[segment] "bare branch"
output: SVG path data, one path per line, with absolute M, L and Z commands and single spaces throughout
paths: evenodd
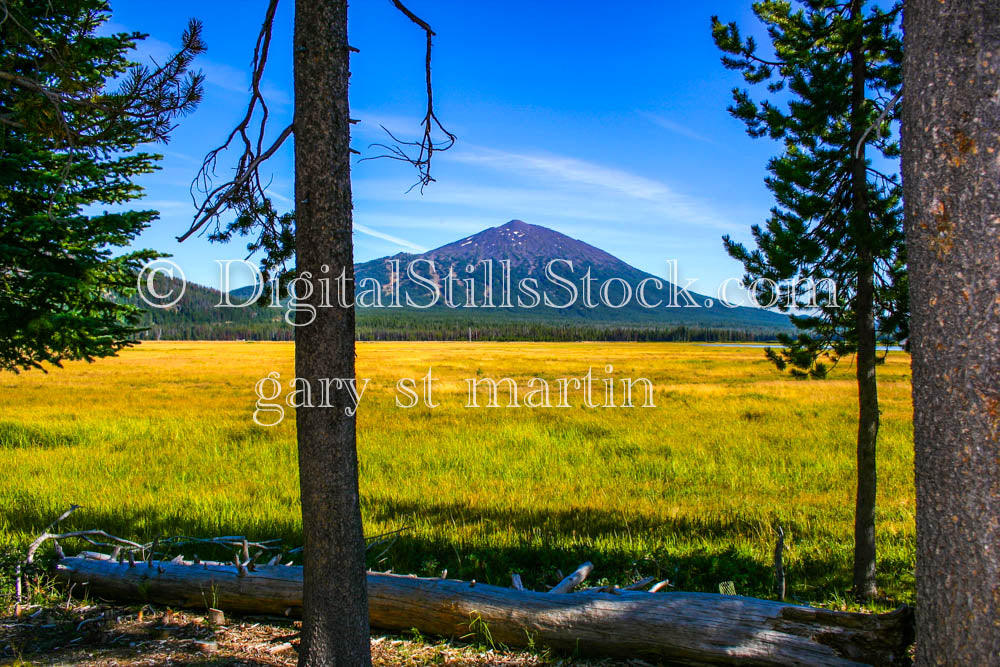
M 37 551 L 46 541 L 73 538 L 82 538 L 94 545 L 103 546 L 111 546 L 106 544 L 99 543 L 91 539 L 92 536 L 97 536 L 137 548 L 142 548 L 139 544 L 113 536 L 102 530 L 87 530 L 56 534 L 51 532 L 57 525 L 82 506 L 72 504 L 71 507 L 50 524 L 29 546 L 26 555 L 25 564 L 31 564 Z
M 854 156 L 858 157 L 868 135 L 883 123 L 887 116 L 895 107 L 901 98 L 903 91 L 902 86 L 888 103 L 885 105 L 877 119 L 869 126 L 865 130 L 854 149 Z
M 191 195 L 197 209 L 190 227 L 178 240 L 184 241 L 213 219 L 218 223 L 219 215 L 228 210 L 249 210 L 262 205 L 267 198 L 265 192 L 267 185 L 260 180 L 259 169 L 260 165 L 278 150 L 293 131 L 293 125 L 288 125 L 266 151 L 264 143 L 270 112 L 260 86 L 266 66 L 278 0 L 270 0 L 255 46 L 251 67 L 251 95 L 244 116 L 228 136 L 225 142 L 207 154 L 200 170 L 191 183 Z M 216 187 L 213 183 L 219 156 L 235 143 L 242 146 L 242 153 L 239 158 L 233 176 Z M 255 123 L 259 108 L 260 114 Z
M 112 554 L 106 558 L 120 562 L 126 559 L 134 566 L 137 554 L 151 568 L 158 552 L 165 558 L 168 551 L 190 545 L 210 545 L 236 548 L 238 552 L 233 559 L 236 565 L 246 571 L 254 571 L 255 563 L 267 552 L 278 552 L 270 564 L 276 564 L 282 557 L 302 552 L 302 547 L 286 549 L 279 538 L 251 542 L 246 536 L 224 536 L 208 538 L 200 538 L 180 535 L 166 538 L 158 536 L 150 543 L 139 543 L 113 535 L 99 529 L 92 529 L 59 533 L 52 532 L 56 526 L 82 506 L 72 505 L 52 523 L 29 545 L 24 564 L 31 565 L 38 549 L 47 541 L 55 541 L 57 554 L 60 559 L 64 557 L 57 540 L 80 539 L 93 546 L 113 549 Z M 389 550 L 403 531 L 410 530 L 409 525 L 394 530 L 365 538 L 367 553 L 385 545 L 375 560 L 380 560 Z M 21 568 L 19 564 L 17 574 L 17 584 L 21 579 Z M 250 549 L 257 550 L 251 559 Z
M 294 124 L 287 126 L 269 146 L 264 142 L 270 113 L 260 87 L 268 57 L 272 29 L 278 0 L 270 0 L 258 37 L 253 56 L 250 96 L 244 115 L 222 144 L 207 154 L 190 187 L 195 211 L 190 227 L 177 238 L 181 242 L 210 228 L 209 240 L 216 242 L 228 242 L 234 234 L 257 237 L 247 245 L 250 257 L 258 251 L 264 251 L 261 267 L 266 282 L 274 271 L 280 283 L 288 274 L 285 264 L 295 255 L 294 212 L 278 214 L 266 192 L 268 184 L 259 174 L 263 163 L 273 155 L 294 132 Z M 422 122 L 422 135 L 417 141 L 402 141 L 387 131 L 393 145 L 374 144 L 386 149 L 386 156 L 415 166 L 419 175 L 417 183 L 422 189 L 433 180 L 430 169 L 434 153 L 451 148 L 457 137 L 444 128 L 435 113 L 431 75 L 432 38 L 435 34 L 430 25 L 405 7 L 400 0 L 392 0 L 394 6 L 426 34 L 425 60 L 426 108 Z M 219 159 L 230 147 L 239 152 L 235 168 L 218 183 L 214 182 Z M 221 215 L 235 212 L 235 219 L 222 224 Z M 347 46 L 348 51 L 357 52 L 355 48 Z
M 419 186 L 421 191 L 435 179 L 431 175 L 431 163 L 434 152 L 447 150 L 453 146 L 457 138 L 442 125 L 435 113 L 433 103 L 433 92 L 431 72 L 432 48 L 432 39 L 436 34 L 428 23 L 417 16 L 402 4 L 401 0 L 391 0 L 394 6 L 415 24 L 426 32 L 425 68 L 426 100 L 426 112 L 421 124 L 423 128 L 422 137 L 416 141 L 402 141 L 397 138 L 383 126 L 383 128 L 393 141 L 393 145 L 375 143 L 370 146 L 385 149 L 387 153 L 365 158 L 363 160 L 386 158 L 407 162 L 416 168 L 419 176 L 418 180 L 410 189 Z M 437 130 L 446 136 L 441 142 L 435 142 L 432 135 Z M 407 151 L 405 147 L 411 147 L 417 151 Z
M 264 188 L 260 186 L 258 169 L 260 165 L 275 153 L 293 132 L 293 125 L 289 124 L 270 147 L 265 151 L 253 157 L 246 166 L 239 169 L 235 178 L 215 188 L 209 192 L 197 211 L 194 222 L 187 232 L 176 239 L 183 242 L 207 222 L 221 213 L 223 209 L 233 205 L 233 196 L 240 192 L 251 179 L 257 179 L 252 188 L 260 190 L 262 197 Z

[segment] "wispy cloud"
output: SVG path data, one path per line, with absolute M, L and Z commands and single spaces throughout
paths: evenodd
M 194 67 L 202 69 L 207 84 L 214 85 L 225 90 L 238 93 L 249 94 L 250 88 L 250 76 L 247 70 L 234 67 L 227 64 L 205 59 L 198 59 Z M 277 87 L 265 79 L 261 83 L 260 89 L 265 101 L 270 106 L 286 106 L 291 104 L 292 98 L 285 90 Z
M 397 236 L 390 235 L 368 226 L 355 221 L 352 228 L 357 232 L 395 244 L 403 248 L 419 252 L 425 252 L 427 248 Z M 286 204 L 294 205 L 294 200 L 280 193 L 273 188 L 268 188 L 266 193 L 270 196 Z
M 623 221 L 628 220 L 619 203 L 587 199 L 578 192 L 514 185 L 482 185 L 480 180 L 473 182 L 443 176 L 421 194 L 405 194 L 407 181 L 380 179 L 355 179 L 354 184 L 355 199 L 384 205 L 394 203 L 413 211 L 413 218 L 423 226 L 428 225 L 428 220 L 438 220 L 446 211 L 449 217 L 460 219 L 483 219 L 499 224 L 513 218 L 538 220 L 539 216 L 565 218 L 574 220 Z M 432 217 L 428 215 L 427 208 L 434 210 Z
M 268 195 L 281 202 L 294 205 L 294 200 L 278 192 L 272 188 L 267 188 L 266 191 Z
M 415 210 L 408 206 L 397 213 L 381 211 L 374 213 L 367 213 L 363 210 L 355 210 L 355 225 L 359 219 L 365 222 L 377 222 L 379 228 L 407 232 L 415 231 L 425 237 L 429 234 L 444 234 L 444 241 L 450 241 L 461 236 L 466 236 L 503 223 L 507 221 L 494 215 L 466 215 L 436 211 L 430 214 L 424 209 Z
M 576 186 L 575 197 L 585 196 L 578 202 L 592 208 L 600 199 L 609 199 L 608 194 L 618 198 L 618 205 L 624 200 L 644 204 L 642 210 L 646 215 L 654 214 L 659 218 L 683 223 L 729 230 L 734 228 L 733 223 L 718 211 L 714 204 L 678 192 L 665 183 L 618 168 L 601 165 L 571 157 L 548 154 L 515 153 L 483 148 L 473 148 L 446 154 L 449 160 L 491 168 L 495 170 L 523 175 L 530 174 L 539 186 L 563 185 Z M 614 198 L 605 203 L 615 205 Z
M 370 227 L 354 222 L 353 229 L 358 232 L 383 240 L 393 243 L 407 249 L 422 253 L 426 251 L 427 248 L 396 236 L 386 234 Z
M 695 131 L 684 125 L 658 114 L 642 111 L 638 114 L 657 125 L 672 132 L 688 138 L 717 146 L 721 145 L 715 139 L 703 135 Z
M 199 163 L 200 160 L 186 153 L 176 151 L 160 149 L 160 151 L 164 156 L 191 163 Z
M 177 210 L 191 206 L 188 202 L 174 200 L 152 199 L 147 199 L 145 198 L 141 200 L 141 206 L 157 210 Z

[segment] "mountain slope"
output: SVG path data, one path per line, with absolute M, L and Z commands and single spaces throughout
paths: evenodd
M 786 329 L 790 325 L 786 316 L 754 308 L 727 308 L 715 300 L 692 291 L 689 298 L 668 281 L 641 271 L 600 249 L 550 229 L 515 220 L 420 254 L 402 253 L 356 265 L 355 278 L 360 294 L 366 286 L 380 286 L 382 309 L 392 298 L 398 277 L 398 303 L 405 305 L 408 294 L 415 305 L 424 306 L 433 301 L 429 286 L 407 272 L 407 266 L 414 267 L 416 275 L 435 284 L 443 296 L 424 312 L 474 310 L 479 318 L 494 310 L 504 312 L 506 317 L 549 322 L 585 321 L 643 326 L 689 325 L 703 327 L 724 327 Z M 529 293 L 518 288 L 525 280 L 550 300 L 530 307 L 534 300 Z M 551 271 L 577 288 L 575 299 L 569 286 L 546 275 L 546 267 L 552 261 Z M 448 274 L 452 272 L 453 298 L 446 304 Z M 660 307 L 646 307 L 639 302 L 639 287 L 645 280 L 644 303 Z M 376 305 L 376 299 L 360 298 L 361 304 Z M 465 280 L 473 280 L 472 293 L 466 287 Z

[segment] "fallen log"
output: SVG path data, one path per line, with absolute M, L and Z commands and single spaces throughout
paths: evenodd
M 745 597 L 698 593 L 652 593 L 622 589 L 616 594 L 597 592 L 560 593 L 525 591 L 451 579 L 433 579 L 369 572 L 367 581 L 371 626 L 396 631 L 418 628 L 423 633 L 451 637 L 488 636 L 494 641 L 510 646 L 533 645 L 604 656 L 653 657 L 681 664 L 824 664 L 828 665 L 893 664 L 906 662 L 906 648 L 912 640 L 912 611 L 906 607 L 880 615 L 839 612 Z M 89 595 L 199 608 L 213 607 L 231 612 L 297 615 L 301 612 L 302 567 L 258 565 L 250 571 L 232 564 L 155 561 L 133 565 L 93 554 L 96 558 L 69 557 L 57 562 L 57 575 L 66 583 L 89 586 Z

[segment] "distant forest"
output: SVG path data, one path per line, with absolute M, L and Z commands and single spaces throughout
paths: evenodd
M 541 311 L 456 311 L 440 309 L 425 311 L 357 308 L 356 313 L 356 339 L 363 341 L 568 341 L 629 341 L 633 342 L 688 341 L 713 342 L 774 340 L 779 330 L 768 327 L 735 328 L 695 322 L 611 321 L 552 316 Z M 139 326 L 145 330 L 136 336 L 141 340 L 212 340 L 289 341 L 294 339 L 294 327 L 283 320 L 285 309 L 270 308 L 257 305 L 240 308 L 219 308 L 220 291 L 188 283 L 183 299 L 171 308 L 146 308 Z M 180 284 L 158 280 L 157 292 L 164 293 Z M 129 302 L 145 306 L 134 296 Z

